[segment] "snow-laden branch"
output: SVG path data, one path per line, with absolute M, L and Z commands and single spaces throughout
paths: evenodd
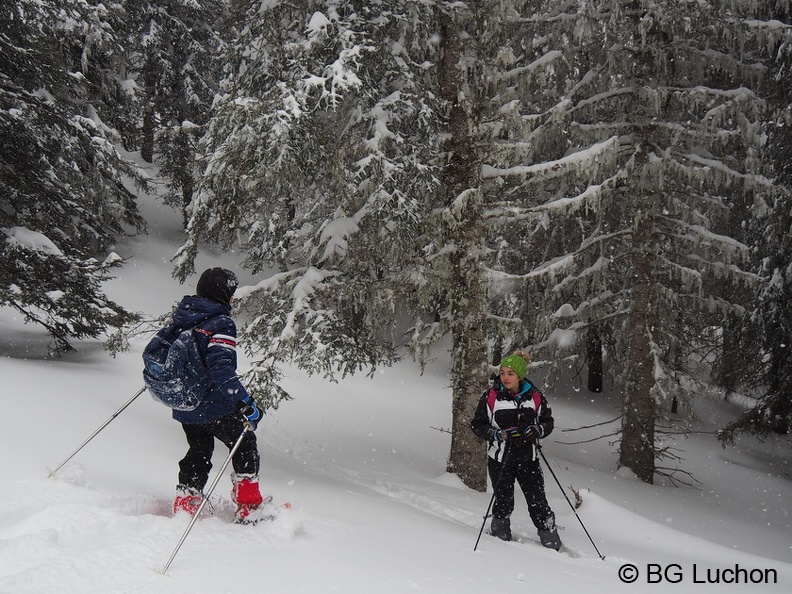
M 571 253 L 550 260 L 541 264 L 525 274 L 513 274 L 502 271 L 492 269 L 488 269 L 486 273 L 490 280 L 494 282 L 507 280 L 528 279 L 538 277 L 549 274 L 558 274 L 567 270 L 574 264 L 575 254 Z
M 700 225 L 688 225 L 684 227 L 688 233 L 695 237 L 690 237 L 691 241 L 706 244 L 717 244 L 723 249 L 731 252 L 734 254 L 740 253 L 746 255 L 750 248 L 743 243 L 731 237 L 715 233 Z
M 286 312 L 283 321 L 283 327 L 271 346 L 270 351 L 275 352 L 279 351 L 279 345 L 296 340 L 301 330 L 301 319 L 310 318 L 318 313 L 311 305 L 312 298 L 318 291 L 322 289 L 329 278 L 338 276 L 338 272 L 334 270 L 322 270 L 312 266 L 307 266 L 284 272 L 275 274 L 254 285 L 242 287 L 237 291 L 237 298 L 243 302 L 259 293 L 266 293 L 272 295 L 283 292 L 283 288 L 290 288 L 288 300 L 284 300 L 283 305 L 290 302 L 290 310 Z M 257 328 L 270 326 L 272 319 L 272 311 L 256 318 L 244 329 L 246 334 L 255 332 Z M 314 346 L 318 349 L 322 346 L 317 341 Z
M 774 186 L 771 180 L 764 176 L 756 174 L 748 174 L 737 171 L 727 165 L 721 160 L 712 158 L 708 158 L 692 153 L 687 153 L 684 157 L 696 164 L 700 165 L 707 169 L 719 172 L 729 178 L 737 180 L 754 182 L 759 185 L 772 190 Z
M 522 165 L 505 168 L 494 167 L 489 165 L 483 165 L 481 171 L 482 179 L 491 179 L 501 177 L 541 175 L 548 178 L 552 178 L 561 175 L 570 169 L 581 169 L 593 165 L 599 160 L 604 158 L 607 153 L 618 150 L 619 144 L 619 136 L 615 136 L 584 149 L 556 160 L 530 165 Z
M 552 291 L 557 293 L 562 291 L 572 284 L 585 277 L 588 277 L 598 273 L 604 272 L 609 266 L 611 261 L 608 257 L 601 256 L 590 266 L 584 269 L 579 274 L 570 274 L 552 288 Z
M 526 73 L 530 74 L 540 68 L 547 67 L 554 61 L 563 57 L 563 53 L 558 50 L 554 50 L 548 52 L 532 62 L 530 64 L 512 69 L 503 73 L 496 79 L 500 81 L 512 79 Z
M 573 266 L 577 256 L 593 247 L 598 246 L 603 242 L 617 237 L 629 235 L 632 231 L 622 230 L 608 234 L 599 234 L 587 239 L 577 250 L 539 264 L 530 271 L 524 274 L 513 274 L 498 270 L 488 269 L 487 273 L 492 282 L 537 278 L 549 275 L 557 275 L 568 270 Z M 607 264 L 608 258 L 583 271 L 576 277 L 565 276 L 565 280 L 574 280 L 579 279 L 600 269 L 598 266 Z
M 603 192 L 619 180 L 625 178 L 628 173 L 621 168 L 617 173 L 609 177 L 601 183 L 588 186 L 584 191 L 575 196 L 565 196 L 534 207 L 527 208 L 515 206 L 509 203 L 497 203 L 492 205 L 482 213 L 482 218 L 486 221 L 492 221 L 501 220 L 510 223 L 516 220 L 528 220 L 541 218 L 545 213 L 560 214 L 575 212 L 584 206 L 597 209 Z

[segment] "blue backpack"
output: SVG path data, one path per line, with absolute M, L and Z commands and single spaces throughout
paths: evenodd
M 212 389 L 212 383 L 207 370 L 205 361 L 193 336 L 194 332 L 209 332 L 200 328 L 191 329 L 180 331 L 176 328 L 169 328 L 156 334 L 144 349 L 143 354 L 144 367 L 143 374 L 146 387 L 154 399 L 175 410 L 188 411 L 195 409 Z

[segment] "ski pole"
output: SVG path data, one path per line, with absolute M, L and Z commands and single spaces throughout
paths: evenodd
M 490 511 L 493 505 L 498 486 L 505 470 L 505 466 L 510 449 L 508 442 L 507 441 L 504 450 L 503 458 L 501 464 L 501 470 L 495 483 L 493 483 L 493 493 L 486 511 L 483 520 L 473 551 L 476 551 L 488 517 L 489 517 Z
M 542 448 L 537 441 L 536 446 L 541 456 L 563 495 L 582 527 L 584 531 L 598 555 L 603 561 L 605 558 L 600 552 L 589 533 L 571 502 L 565 492 L 559 480 L 552 469 L 542 450 Z
M 203 498 L 199 507 L 187 527 L 182 536 L 164 567 L 158 573 L 165 574 L 190 532 L 219 481 L 232 458 L 240 446 L 244 438 L 247 431 L 253 430 L 253 427 L 249 421 L 245 421 L 243 430 L 239 437 L 229 452 L 229 454 L 217 474 Z
M 130 399 L 121 407 L 108 419 L 74 451 L 53 470 L 48 469 L 49 471 L 48 478 L 52 478 L 57 472 L 61 468 L 96 436 L 100 432 L 124 410 L 138 397 L 146 390 L 145 385 Z

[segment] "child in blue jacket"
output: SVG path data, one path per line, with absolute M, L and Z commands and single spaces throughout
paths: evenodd
M 177 494 L 173 506 L 174 515 L 182 511 L 194 516 L 203 500 L 202 491 L 208 481 L 215 438 L 227 446 L 230 450 L 243 432 L 247 421 L 255 428 L 262 414 L 237 376 L 236 324 L 229 316 L 234 293 L 238 286 L 237 276 L 231 271 L 221 268 L 210 268 L 201 275 L 194 296 L 185 296 L 174 311 L 169 328 L 162 329 L 162 334 L 173 330 L 174 326 L 181 330 L 194 329 L 194 338 L 204 359 L 212 385 L 211 391 L 194 410 L 173 410 L 173 418 L 182 425 L 188 444 L 187 454 L 179 463 Z M 234 473 L 232 496 L 236 506 L 236 522 L 247 523 L 252 520 L 252 514 L 263 502 L 258 483 L 260 460 L 255 433 L 247 430 L 239 447 L 232 459 Z

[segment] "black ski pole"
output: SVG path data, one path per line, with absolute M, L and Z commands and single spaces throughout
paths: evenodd
M 542 450 L 542 448 L 537 441 L 536 446 L 543 460 L 569 505 L 582 527 L 589 540 L 599 556 L 603 561 L 605 558 L 600 552 L 589 533 L 571 502 L 565 492 L 559 480 L 552 469 Z
M 209 498 L 213 492 L 229 463 L 241 444 L 247 431 L 253 431 L 253 425 L 245 419 L 243 431 L 229 452 L 228 456 L 219 470 L 215 478 L 204 496 L 198 509 L 192 518 L 166 564 L 159 572 L 165 575 L 176 555 L 180 549 L 194 525 L 202 511 Z
M 493 493 L 486 511 L 483 520 L 473 551 L 476 551 L 487 520 L 490 514 L 490 511 L 493 505 L 498 486 L 503 475 L 508 455 L 510 451 L 509 443 L 507 442 L 504 449 L 503 459 L 501 463 L 501 469 L 499 473 L 497 481 L 493 483 Z
M 124 410 L 138 397 L 146 390 L 145 386 L 144 386 L 109 418 L 91 435 L 75 450 L 53 470 L 48 469 L 49 471 L 48 478 L 52 477 L 73 457 L 113 420 Z

